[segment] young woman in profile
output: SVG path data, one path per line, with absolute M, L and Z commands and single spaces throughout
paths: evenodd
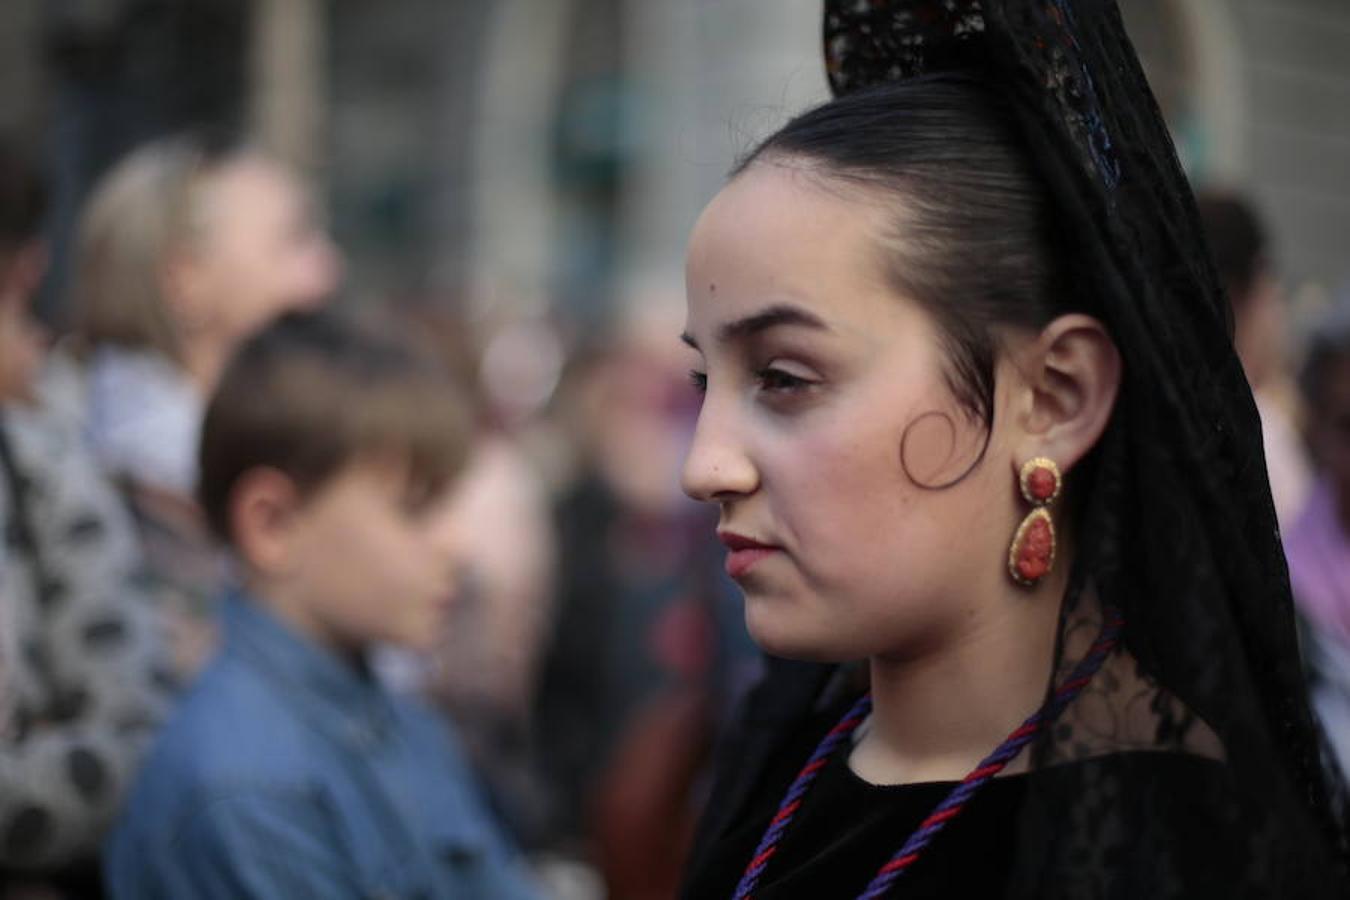
M 796 118 L 753 151 L 701 217 L 689 244 L 687 334 L 703 405 L 683 476 L 688 494 L 719 506 L 729 574 L 743 588 L 749 632 L 774 661 L 732 736 L 686 877 L 686 898 L 1347 896 L 1339 780 L 1320 769 L 1317 734 L 1304 699 L 1285 574 L 1259 449 L 1260 434 L 1185 181 L 1111 3 L 827 2 L 826 47 L 835 100 Z

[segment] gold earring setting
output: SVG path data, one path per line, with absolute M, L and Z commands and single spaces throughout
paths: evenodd
M 1044 456 L 1029 459 L 1021 468 L 1018 481 L 1022 496 L 1033 507 L 1017 528 L 1010 546 L 1008 560 L 1009 574 L 1016 583 L 1025 587 L 1033 587 L 1053 569 L 1056 546 L 1056 534 L 1049 508 L 1060 496 L 1063 479 L 1057 464 Z

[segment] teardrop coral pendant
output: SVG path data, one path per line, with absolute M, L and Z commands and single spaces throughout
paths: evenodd
M 1010 547 L 1008 564 L 1011 577 L 1022 586 L 1033 586 L 1051 570 L 1054 562 L 1056 539 L 1052 518 L 1044 507 L 1037 507 L 1029 512 L 1017 529 Z

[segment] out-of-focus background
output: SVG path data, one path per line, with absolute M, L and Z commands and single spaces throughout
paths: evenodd
M 397 0 L 380 3 L 334 0 L 7 0 L 0 14 L 0 125 L 43 148 L 60 186 L 56 231 L 61 235 L 89 185 L 115 157 L 140 140 L 193 122 L 239 120 L 319 179 L 338 241 L 350 256 L 353 290 L 368 298 L 425 294 L 499 320 L 552 313 L 580 331 L 660 296 L 681 293 L 681 252 L 689 226 L 737 153 L 793 111 L 826 96 L 818 48 L 819 4 L 805 0 L 663 3 L 650 0 Z M 1121 0 L 1122 9 L 1192 176 L 1247 189 L 1270 221 L 1284 278 L 1294 294 L 1325 291 L 1350 274 L 1342 239 L 1350 228 L 1350 52 L 1350 8 L 1338 0 Z
M 816 0 L 8 0 L 0 6 L 0 130 L 39 158 L 52 190 L 44 232 L 51 260 L 34 306 L 58 336 L 71 326 L 76 227 L 92 189 L 120 157 L 149 140 L 193 128 L 227 126 L 247 133 L 311 182 L 321 216 L 345 258 L 343 303 L 396 310 L 434 338 L 476 399 L 483 430 L 470 479 L 480 578 L 433 661 L 392 653 L 380 664 L 388 683 L 429 693 L 459 725 L 500 816 L 556 897 L 668 897 L 694 816 L 707 792 L 709 748 L 758 664 L 710 533 L 708 514 L 680 495 L 676 473 L 697 412 L 678 339 L 683 317 L 683 253 L 689 228 L 738 155 L 802 108 L 826 98 Z M 1246 341 L 1287 346 L 1263 376 L 1286 432 L 1295 470 L 1289 516 L 1296 515 L 1311 476 L 1299 436 L 1309 416 L 1292 387 L 1307 332 L 1350 278 L 1350 6 L 1346 0 L 1119 0 L 1193 183 L 1242 200 L 1264 224 L 1260 263 L 1271 275 L 1282 314 L 1262 317 Z M 515 539 L 504 556 L 498 534 Z

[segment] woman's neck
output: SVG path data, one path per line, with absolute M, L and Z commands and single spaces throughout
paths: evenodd
M 214 389 L 229 359 L 230 351 L 221 341 L 203 335 L 198 337 L 184 338 L 181 345 L 181 359 L 183 368 L 189 378 L 198 388 L 203 396 L 210 396 Z
M 1010 584 L 988 603 L 947 641 L 922 654 L 872 658 L 870 666 L 873 711 L 869 725 L 849 761 L 855 772 L 870 783 L 887 784 L 956 780 L 965 776 L 1043 702 L 1052 670 L 1060 605 L 1066 583 L 1061 573 L 1029 592 Z M 1019 757 L 1004 771 L 1010 774 L 1025 768 Z

